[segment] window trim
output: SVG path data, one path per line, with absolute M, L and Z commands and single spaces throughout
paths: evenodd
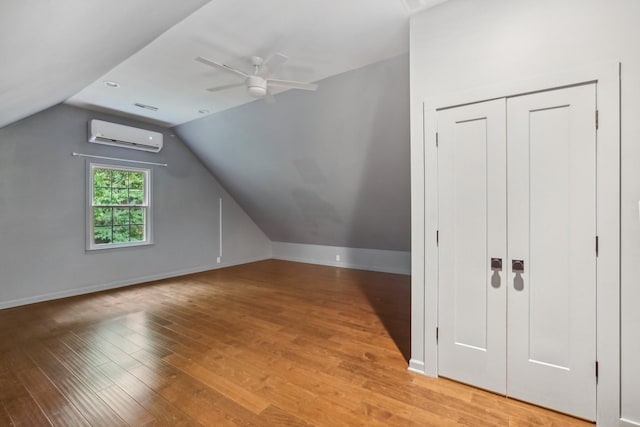
M 90 252 L 133 247 L 154 245 L 153 232 L 153 207 L 152 188 L 153 172 L 152 168 L 135 167 L 122 164 L 118 162 L 98 163 L 87 160 L 86 165 L 86 199 L 85 203 L 86 211 L 86 219 L 85 223 L 86 233 L 86 251 Z M 145 174 L 144 191 L 145 199 L 143 204 L 130 206 L 144 207 L 146 214 L 144 230 L 145 240 L 133 242 L 113 243 L 94 243 L 94 236 L 93 199 L 94 183 L 94 169 L 105 169 L 141 172 Z

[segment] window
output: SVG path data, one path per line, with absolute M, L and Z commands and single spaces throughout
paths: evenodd
M 88 250 L 151 244 L 150 209 L 150 183 L 151 171 L 147 169 L 108 165 L 95 164 L 91 163 L 89 169 L 89 199 Z

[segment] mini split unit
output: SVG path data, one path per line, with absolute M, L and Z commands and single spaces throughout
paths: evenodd
M 163 146 L 163 136 L 161 133 L 94 119 L 89 121 L 89 137 L 88 141 L 92 143 L 108 145 L 146 151 L 159 153 Z

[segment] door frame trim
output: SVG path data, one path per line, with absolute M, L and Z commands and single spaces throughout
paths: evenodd
M 597 226 L 600 244 L 597 268 L 597 356 L 599 364 L 599 376 L 597 388 L 597 423 L 604 425 L 620 425 L 620 211 L 620 75 L 621 65 L 618 61 L 590 65 L 558 74 L 537 76 L 527 79 L 471 89 L 438 97 L 423 98 L 423 133 L 421 139 L 413 138 L 411 143 L 412 225 L 412 354 L 409 370 L 434 377 L 438 377 L 436 329 L 438 325 L 438 250 L 435 237 L 438 227 L 436 130 L 438 109 L 499 98 L 504 98 L 597 81 L 597 108 L 600 113 L 597 135 L 597 162 L 598 166 L 597 185 Z

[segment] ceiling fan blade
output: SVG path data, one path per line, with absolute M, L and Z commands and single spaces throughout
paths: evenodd
M 208 90 L 206 91 L 214 92 L 237 87 L 245 86 L 245 85 L 244 81 L 240 83 L 236 83 L 218 86 L 206 89 Z
M 317 90 L 318 85 L 317 84 L 292 81 L 273 79 L 267 79 L 268 85 L 275 87 L 289 88 L 305 90 L 313 91 Z
M 273 73 L 289 59 L 287 56 L 281 53 L 275 53 L 269 57 L 262 65 L 261 71 L 260 75 L 263 75 L 268 72 Z
M 219 63 L 215 61 L 199 56 L 195 60 L 206 65 L 207 65 L 225 70 L 234 73 L 243 77 L 249 77 L 249 74 L 231 67 L 225 64 Z

